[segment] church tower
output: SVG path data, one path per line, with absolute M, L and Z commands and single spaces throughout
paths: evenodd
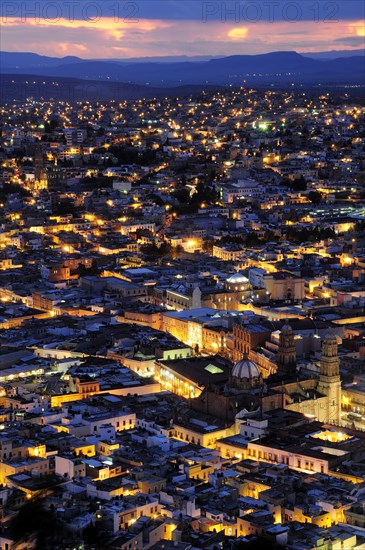
M 44 163 L 42 146 L 38 143 L 35 147 L 34 160 L 34 166 L 35 180 L 40 181 L 43 179 L 44 173 Z
M 334 424 L 340 424 L 341 400 L 340 362 L 338 355 L 338 346 L 336 336 L 329 334 L 324 337 L 322 348 L 322 353 L 319 364 L 320 368 L 320 374 L 319 378 L 318 391 L 328 396 L 327 407 L 327 417 L 326 422 Z
M 43 149 L 41 144 L 36 144 L 35 148 L 34 159 L 34 172 L 35 176 L 34 183 L 34 190 L 37 191 L 41 189 L 47 188 L 47 184 L 46 173 L 44 165 Z
M 292 327 L 287 323 L 282 326 L 280 335 L 277 359 L 278 373 L 282 374 L 295 375 L 296 373 L 296 350 L 294 340 L 294 333 Z

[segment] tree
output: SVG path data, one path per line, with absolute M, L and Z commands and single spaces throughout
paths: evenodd
M 12 537 L 16 541 L 20 541 L 25 538 L 36 538 L 36 548 L 39 550 L 45 550 L 49 548 L 57 548 L 57 543 L 61 540 L 66 540 L 66 533 L 58 521 L 54 509 L 46 509 L 41 500 L 37 499 L 25 503 L 20 509 L 17 515 L 11 520 L 9 528 Z
M 99 273 L 97 262 L 94 258 L 92 261 L 92 265 L 88 268 L 82 263 L 79 264 L 77 268 L 77 272 L 80 278 L 81 277 L 95 275 Z
M 190 200 L 190 204 L 193 205 L 199 204 L 203 202 L 208 202 L 208 203 L 217 201 L 218 195 L 214 188 L 201 182 L 199 182 L 196 187 L 195 193 L 191 196 Z
M 265 232 L 265 239 L 267 242 L 271 242 L 276 241 L 278 240 L 278 236 L 276 235 L 275 234 L 272 230 L 269 230 Z
M 83 530 L 82 538 L 83 537 L 84 542 L 88 545 L 95 545 L 99 540 L 100 542 L 100 537 L 101 533 L 100 532 L 99 525 L 92 522 Z
M 314 191 L 310 191 L 308 195 L 309 200 L 314 204 L 319 204 L 322 199 L 323 196 L 321 192 L 313 190 Z
M 180 257 L 180 255 L 184 253 L 184 250 L 182 246 L 180 245 L 175 246 L 177 247 L 172 247 L 171 253 L 170 255 L 172 259 L 176 259 L 176 258 Z
M 143 245 L 141 248 L 141 252 L 149 256 L 153 256 L 157 257 L 162 256 L 170 256 L 172 251 L 172 247 L 169 243 L 165 242 L 159 247 L 155 244 Z
M 209 254 L 211 254 L 213 249 L 214 244 L 214 240 L 212 239 L 206 239 L 203 241 L 202 250 L 205 252 Z
M 183 188 L 174 192 L 173 197 L 177 199 L 179 202 L 180 203 L 185 204 L 189 203 L 190 197 L 189 189 Z
M 295 179 L 289 183 L 289 187 L 296 191 L 305 191 L 307 187 L 306 179 L 305 179 L 303 175 Z
M 150 199 L 157 205 L 160 206 L 164 206 L 165 204 L 165 203 L 161 197 L 158 195 L 153 193 L 150 195 Z
M 260 240 L 256 233 L 252 232 L 248 234 L 246 238 L 246 245 L 249 246 L 255 246 L 259 244 L 260 244 L 261 241 Z
M 238 542 L 234 544 L 233 549 L 236 550 L 259 550 L 263 549 L 268 550 L 278 550 L 284 548 L 278 545 L 275 541 L 271 541 L 265 538 L 256 535 L 253 539 L 248 542 Z
M 226 235 L 219 240 L 219 243 L 232 243 L 243 244 L 245 243 L 245 239 L 241 236 L 237 235 Z

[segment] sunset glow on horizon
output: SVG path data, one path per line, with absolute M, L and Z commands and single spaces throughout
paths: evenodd
M 216 2 L 188 3 L 191 10 L 184 12 L 180 3 L 167 2 L 134 2 L 116 5 L 121 12 L 116 13 L 114 5 L 81 2 L 74 4 L 84 6 L 77 11 L 67 12 L 62 4 L 50 3 L 41 5 L 38 12 L 21 10 L 21 5 L 2 8 L 2 50 L 16 52 L 31 52 L 59 57 L 66 55 L 79 55 L 85 58 L 122 58 L 152 56 L 207 56 L 247 54 L 259 54 L 275 51 L 287 51 L 308 52 L 338 50 L 350 50 L 364 47 L 364 24 L 357 9 L 352 9 L 350 4 L 346 4 L 346 10 L 339 4 L 333 13 L 320 13 L 309 13 L 307 4 L 303 2 L 284 4 L 277 12 L 265 13 L 263 4 L 232 3 L 235 11 L 229 11 L 229 4 L 225 5 L 223 14 L 223 4 Z M 174 7 L 176 12 L 169 13 L 166 7 Z

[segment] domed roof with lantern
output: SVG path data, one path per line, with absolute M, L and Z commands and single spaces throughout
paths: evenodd
M 322 342 L 328 345 L 338 345 L 338 340 L 336 336 L 333 332 L 328 332 L 324 337 Z
M 291 326 L 287 320 L 286 323 L 282 326 L 281 331 L 281 332 L 292 333 L 293 331 L 292 327 Z
M 233 284 L 241 284 L 248 283 L 249 281 L 247 277 L 242 274 L 238 272 L 234 274 L 233 274 L 226 279 L 226 283 Z
M 336 336 L 333 332 L 328 332 L 324 337 L 322 343 L 322 359 L 329 358 L 336 358 L 338 362 L 338 340 Z
M 252 389 L 261 386 L 262 382 L 262 375 L 260 370 L 255 363 L 251 360 L 246 355 L 234 365 L 231 372 L 230 385 L 238 389 Z

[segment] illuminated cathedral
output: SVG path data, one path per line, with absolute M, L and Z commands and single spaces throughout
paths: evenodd
M 267 378 L 267 382 L 271 389 L 282 393 L 282 408 L 300 412 L 321 422 L 336 424 L 340 424 L 341 398 L 340 365 L 337 340 L 334 335 L 328 334 L 323 338 L 321 356 L 319 362 L 319 376 L 311 378 L 304 377 L 297 370 L 296 356 L 293 329 L 287 324 L 282 327 L 279 345 L 277 364 L 278 368 L 277 373 L 281 378 L 280 383 L 275 385 L 275 376 Z
M 341 403 L 341 386 L 337 339 L 334 335 L 330 334 L 323 339 L 321 356 L 319 362 L 319 374 L 310 378 L 301 374 L 297 367 L 296 354 L 293 331 L 289 324 L 285 324 L 282 329 L 280 337 L 277 359 L 277 373 L 264 380 L 262 374 L 256 364 L 245 355 L 231 368 L 228 383 L 208 386 L 198 398 L 191 400 L 192 408 L 212 415 L 227 421 L 234 421 L 235 416 L 239 413 L 258 411 L 262 413 L 281 408 L 299 412 L 320 422 L 338 425 L 340 421 Z

